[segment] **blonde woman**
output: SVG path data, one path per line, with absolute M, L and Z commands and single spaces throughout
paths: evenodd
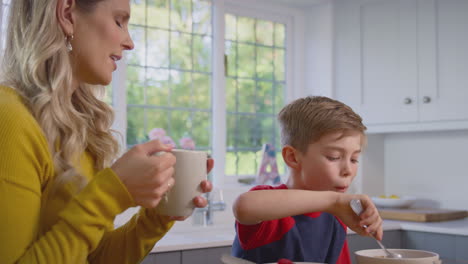
M 129 0 L 15 0 L 11 3 L 5 53 L 1 57 L 0 118 L 0 263 L 138 263 L 147 255 L 154 245 L 172 226 L 176 219 L 158 215 L 154 210 L 146 209 L 155 207 L 163 195 L 175 183 L 172 177 L 175 158 L 170 152 L 159 156 L 150 155 L 156 152 L 170 151 L 171 147 L 154 140 L 134 147 L 114 162 L 118 154 L 118 145 L 111 133 L 110 126 L 113 119 L 113 111 L 96 97 L 104 85 L 109 84 L 117 62 L 122 56 L 123 51 L 133 49 L 134 45 L 127 30 L 130 11 Z M 139 205 L 142 209 L 126 225 L 114 230 L 113 223 L 115 216 L 130 207 Z M 206 199 L 196 196 L 193 203 L 200 208 L 206 206 Z M 211 182 L 205 181 L 200 184 L 204 192 L 211 191 Z M 207 165 L 209 171 L 214 165 L 210 159 Z

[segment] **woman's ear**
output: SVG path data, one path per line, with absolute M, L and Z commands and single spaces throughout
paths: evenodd
M 75 10 L 75 6 L 76 6 L 75 0 L 57 0 L 56 13 L 57 19 L 59 23 L 62 30 L 66 36 L 72 36 L 74 32 L 74 22 L 73 11 Z
M 282 150 L 282 153 L 283 159 L 287 165 L 289 167 L 292 169 L 299 169 L 301 168 L 301 164 L 300 159 L 298 156 L 299 153 L 298 152 L 295 148 L 289 145 L 285 145 Z

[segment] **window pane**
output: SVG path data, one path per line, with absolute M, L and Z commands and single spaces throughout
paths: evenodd
M 191 44 L 192 38 L 191 40 L 192 35 L 188 34 L 185 34 L 177 32 L 171 32 L 171 40 L 170 44 L 171 52 L 171 67 L 178 69 L 192 69 L 192 63 Z
M 236 128 L 238 127 L 236 121 L 236 115 L 232 114 L 227 114 L 226 117 L 226 121 L 227 141 L 227 148 L 230 149 L 234 149 L 236 145 Z
M 209 72 L 210 70 L 211 61 L 212 41 L 211 37 L 197 36 L 193 36 L 193 64 L 194 70 L 199 71 L 205 72 Z
M 143 66 L 147 63 L 145 63 L 146 59 L 146 45 L 145 30 L 143 27 L 130 25 L 129 27 L 129 31 L 132 39 L 135 45 L 134 49 L 126 52 L 127 64 L 139 65 Z
M 171 113 L 171 126 L 170 135 L 176 143 L 178 145 L 179 141 L 182 137 L 186 135 L 190 135 L 192 130 L 193 120 L 192 115 L 190 111 L 178 110 L 172 110 Z
M 273 78 L 273 49 L 269 47 L 265 47 L 259 46 L 257 48 L 257 64 L 256 66 L 257 78 L 264 79 L 272 80 Z
M 239 164 L 242 164 L 242 166 L 239 166 L 239 169 L 238 174 L 241 175 L 255 175 L 257 171 L 257 164 L 256 153 L 254 152 L 239 152 L 238 154 L 239 160 Z
M 276 129 L 274 128 L 275 122 L 274 123 L 275 118 L 273 117 L 261 117 L 257 119 L 257 123 L 259 124 L 259 136 L 260 140 L 259 142 L 260 144 L 258 146 L 268 143 L 275 144 L 275 133 L 271 133 Z
M 193 9 L 192 7 L 193 13 L 192 12 L 193 22 L 193 31 L 194 33 L 205 34 L 211 34 L 211 4 L 209 1 L 203 0 L 194 0 L 192 1 Z
M 256 105 L 255 98 L 256 100 L 255 91 L 255 82 L 252 80 L 239 80 L 238 85 L 239 85 L 238 89 L 238 111 L 241 112 L 250 113 L 254 113 L 255 111 Z
M 170 94 L 171 102 L 171 107 L 192 107 L 192 78 L 190 72 L 182 72 L 173 70 L 171 73 L 171 96 Z
M 275 58 L 274 62 L 275 74 L 275 79 L 278 80 L 285 80 L 285 51 L 281 49 L 275 49 Z
M 146 0 L 131 0 L 131 11 L 130 9 L 131 15 L 131 24 L 136 25 L 145 25 L 146 17 Z
M 236 16 L 230 14 L 226 14 L 225 17 L 225 28 L 226 26 L 225 33 L 225 39 L 230 40 L 237 40 L 237 20 Z
M 169 111 L 168 111 L 161 109 L 147 109 L 146 111 L 147 125 L 145 133 L 145 135 L 149 135 L 148 134 L 152 129 L 157 128 L 161 128 L 168 132 L 170 125 L 169 115 Z
M 248 115 L 238 116 L 237 123 L 238 127 L 243 129 L 237 129 L 238 133 L 236 137 L 236 141 L 237 147 L 242 148 L 250 148 L 255 147 L 261 145 L 259 142 L 259 124 L 255 116 L 251 115 L 247 116 Z
M 165 106 L 169 106 L 169 71 L 165 69 L 152 69 L 147 69 L 146 82 L 146 89 L 147 103 L 151 105 Z
M 237 83 L 236 79 L 230 78 L 226 78 L 226 108 L 228 112 L 235 112 L 237 108 L 236 109 L 236 104 L 237 100 L 235 99 L 237 94 Z
M 148 3 L 148 16 L 147 25 L 153 27 L 157 27 L 163 29 L 169 29 L 169 0 L 146 0 Z M 132 8 L 133 10 L 133 6 L 132 4 Z M 132 19 L 133 21 L 133 17 L 132 15 Z
M 286 88 L 284 83 L 276 83 L 275 86 L 275 112 L 279 112 L 280 108 L 284 105 L 285 105 L 285 99 L 284 101 L 285 95 L 285 90 Z
M 273 37 L 274 33 L 273 28 L 273 22 L 269 21 L 261 20 L 257 20 L 256 27 L 256 39 L 257 43 L 265 45 L 272 46 L 274 45 Z
M 144 104 L 145 102 L 144 92 L 145 88 L 145 68 L 136 66 L 127 66 L 127 76 L 126 83 L 127 103 L 130 104 Z
M 239 30 L 237 33 L 237 39 L 238 41 L 254 43 L 255 41 L 255 19 L 247 17 L 238 17 L 237 20 L 237 27 Z
M 192 13 L 191 0 L 171 0 L 171 12 L 170 16 L 171 24 L 171 28 L 178 31 L 185 32 L 192 32 Z
M 211 147 L 210 137 L 212 128 L 211 121 L 212 118 L 211 113 L 203 112 L 195 112 L 193 115 L 193 126 L 191 136 L 194 140 L 196 144 L 196 149 L 210 149 Z
M 273 94 L 274 90 L 272 82 L 258 82 L 257 85 L 257 97 L 256 112 L 259 113 L 266 113 L 274 115 L 276 112 L 273 106 L 273 101 L 274 99 Z
M 237 157 L 236 152 L 227 152 L 226 155 L 226 164 L 225 162 L 226 170 L 225 168 L 226 175 L 237 175 Z
M 285 25 L 283 24 L 275 23 L 275 33 L 274 31 L 275 39 L 275 46 L 281 47 L 285 47 Z
M 256 68 L 255 66 L 256 64 L 255 60 L 256 56 L 255 51 L 255 45 L 249 44 L 243 44 L 239 43 L 238 46 L 238 62 L 239 68 L 237 69 L 238 71 L 238 75 L 239 77 L 250 78 L 255 78 L 256 74 L 255 72 Z
M 194 73 L 192 74 L 193 82 L 193 104 L 199 109 L 210 109 L 211 101 L 211 89 L 210 91 L 211 76 L 206 74 L 202 74 Z
M 169 32 L 165 30 L 156 30 L 147 28 L 147 40 L 148 38 L 147 48 L 148 52 L 147 57 L 147 65 L 155 67 L 169 67 Z
M 225 52 L 227 56 L 227 63 L 226 67 L 227 67 L 226 71 L 228 76 L 237 76 L 237 43 L 235 42 L 230 41 L 226 41 L 225 46 Z
M 146 135 L 144 127 L 144 122 L 145 124 L 144 117 L 145 113 L 143 108 L 127 107 L 127 145 L 134 145 L 146 141 Z

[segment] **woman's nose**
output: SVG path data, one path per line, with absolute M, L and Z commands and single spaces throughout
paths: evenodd
M 133 50 L 134 48 L 134 43 L 129 33 L 127 33 L 127 37 L 125 41 L 123 42 L 122 46 L 123 46 L 125 50 Z

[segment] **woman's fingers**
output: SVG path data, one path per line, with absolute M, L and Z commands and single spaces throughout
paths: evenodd
M 193 199 L 193 201 L 194 205 L 199 208 L 202 208 L 207 206 L 208 202 L 205 198 L 201 196 L 198 196 Z
M 209 173 L 212 169 L 214 166 L 214 160 L 212 158 L 208 158 L 207 161 L 207 172 Z
M 211 182 L 207 180 L 203 180 L 200 185 L 201 188 L 203 193 L 211 192 L 213 188 L 213 186 Z

